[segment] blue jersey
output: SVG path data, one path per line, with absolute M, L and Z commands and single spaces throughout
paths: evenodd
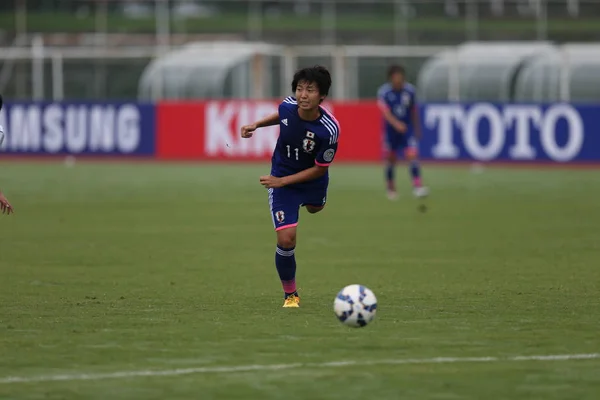
M 377 96 L 379 107 L 383 110 L 385 109 L 390 110 L 395 117 L 402 122 L 405 123 L 408 129 L 406 134 L 410 135 L 413 131 L 413 114 L 416 110 L 416 89 L 412 84 L 405 83 L 401 90 L 394 90 L 389 82 L 379 88 Z M 394 128 L 383 117 L 383 125 L 385 133 L 392 133 L 397 131 Z
M 319 107 L 320 117 L 313 121 L 306 121 L 299 118 L 297 100 L 292 97 L 287 97 L 279 106 L 280 132 L 272 158 L 271 175 L 277 177 L 289 176 L 317 165 L 324 166 L 331 164 L 337 151 L 340 129 L 339 124 L 333 115 L 322 107 Z M 291 186 L 299 188 L 321 187 L 327 185 L 329 177 L 328 172 L 323 176 L 312 181 L 299 183 Z

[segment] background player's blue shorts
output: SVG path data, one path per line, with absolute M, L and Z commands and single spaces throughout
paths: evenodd
M 410 132 L 406 134 L 399 134 L 401 133 L 387 131 L 384 135 L 384 145 L 386 150 L 395 152 L 396 154 L 400 154 L 406 150 L 406 149 L 417 148 L 417 142 L 414 137 Z
M 276 231 L 289 227 L 298 225 L 300 207 L 306 205 L 311 205 L 319 207 L 324 206 L 326 202 L 327 190 L 327 185 L 323 186 L 318 186 L 313 189 L 301 189 L 290 187 L 275 188 L 269 189 L 269 204 L 274 226 Z

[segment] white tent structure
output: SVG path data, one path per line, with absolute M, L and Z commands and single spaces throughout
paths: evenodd
M 452 100 L 450 101 L 544 102 L 563 101 L 582 102 L 597 101 L 600 97 L 600 45 L 592 44 L 570 44 L 558 46 L 545 42 L 491 42 L 487 43 L 470 43 L 443 52 L 427 61 L 421 70 L 418 79 L 421 100 L 431 102 Z
M 567 44 L 556 49 L 552 53 L 537 57 L 524 67 L 517 80 L 515 95 L 515 100 L 524 102 L 531 101 L 545 102 L 559 100 L 577 102 L 597 102 L 600 97 L 600 45 L 594 44 Z
M 358 58 L 365 56 L 380 58 L 384 55 L 397 54 L 401 57 L 410 54 L 427 59 L 420 69 L 417 81 L 420 100 L 427 102 L 461 101 L 466 102 L 488 101 L 495 102 L 551 102 L 560 101 L 587 102 L 600 100 L 600 44 L 567 44 L 560 46 L 547 42 L 472 42 L 452 48 L 396 47 L 377 49 L 362 46 L 314 47 L 286 47 L 264 43 L 234 42 L 190 43 L 153 60 L 145 69 L 138 84 L 138 96 L 141 101 L 238 98 L 276 98 L 288 92 L 287 85 L 297 65 L 309 65 L 318 58 L 329 61 L 335 81 L 331 98 L 342 99 L 359 95 L 351 90 L 359 87 L 359 81 L 376 84 L 370 76 L 360 75 Z
M 427 61 L 421 70 L 418 78 L 421 100 L 430 101 L 445 101 L 449 100 L 472 101 L 510 101 L 515 78 L 519 73 L 520 69 L 532 58 L 551 54 L 555 51 L 553 46 L 549 43 L 543 42 L 492 42 L 488 43 L 468 43 L 451 50 L 445 51 Z
M 263 97 L 272 95 L 272 84 L 280 82 L 282 78 L 273 75 L 281 68 L 271 68 L 271 63 L 279 61 L 280 46 L 263 43 L 231 42 L 201 43 L 191 43 L 155 59 L 145 69 L 140 79 L 138 93 L 139 100 L 173 99 L 236 98 Z

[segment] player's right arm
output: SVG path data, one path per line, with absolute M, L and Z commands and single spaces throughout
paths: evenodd
M 241 130 L 241 134 L 242 138 L 248 138 L 252 137 L 253 133 L 259 128 L 271 126 L 279 124 L 279 113 L 274 113 L 258 121 L 253 124 L 242 126 Z
M 401 121 L 394 116 L 391 110 L 390 106 L 386 101 L 385 97 L 386 91 L 382 87 L 378 93 L 378 98 L 377 102 L 380 109 L 386 121 L 397 131 L 401 133 L 406 133 L 407 129 L 406 124 Z

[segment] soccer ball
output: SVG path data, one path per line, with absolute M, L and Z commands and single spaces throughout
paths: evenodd
M 338 319 L 345 325 L 356 328 L 365 326 L 375 318 L 377 306 L 377 300 L 373 292 L 365 286 L 357 284 L 353 284 L 343 288 L 337 295 L 334 301 L 334 312 Z

